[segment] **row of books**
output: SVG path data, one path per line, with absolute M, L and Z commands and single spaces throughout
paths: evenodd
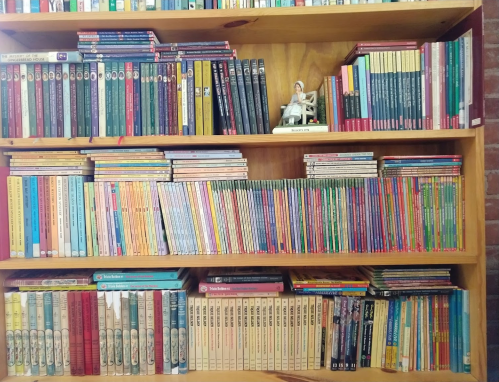
M 469 291 L 457 290 L 450 295 L 411 296 L 388 299 L 348 296 L 328 298 L 321 296 L 296 296 L 288 294 L 273 298 L 204 298 L 196 293 L 187 294 L 185 290 L 148 290 L 144 291 L 77 291 L 5 292 L 7 344 L 7 375 L 116 375 L 183 374 L 190 370 L 316 370 L 324 366 L 329 369 L 354 371 L 359 367 L 380 368 L 405 372 L 451 370 L 455 372 L 470 372 L 469 323 Z
M 57 0 L 53 2 L 46 0 L 2 0 L 0 3 L 0 13 L 23 13 L 56 12 L 95 12 L 118 11 L 148 11 L 173 10 L 229 9 L 281 7 L 310 6 L 344 5 L 357 4 L 364 4 L 385 3 L 390 1 L 380 0 L 266 0 L 155 0 L 151 1 L 141 0 L 104 1 L 90 0 Z
M 0 65 L 0 92 L 2 115 L 2 137 L 20 138 L 35 137 L 74 137 L 166 135 L 261 134 L 270 132 L 270 127 L 265 72 L 263 60 L 251 60 L 251 76 L 250 71 L 250 60 L 208 61 L 188 61 L 154 64 L 124 61 L 52 64 L 18 64 Z M 217 108 L 219 130 L 214 130 L 214 115 L 213 107 Z M 212 84 L 214 78 L 214 90 Z
M 465 129 L 472 127 L 469 111 L 472 103 L 471 85 L 472 69 L 472 55 L 471 36 L 467 34 L 454 41 L 427 43 L 418 48 L 415 41 L 371 43 L 358 43 L 348 55 L 338 75 L 324 78 L 319 94 L 324 97 L 327 123 L 330 131 L 362 131 Z

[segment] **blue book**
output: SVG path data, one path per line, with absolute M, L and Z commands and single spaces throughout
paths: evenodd
M 393 338 L 394 320 L 394 316 L 395 300 L 391 299 L 390 298 L 388 308 L 387 325 L 386 346 L 386 351 L 387 353 L 392 350 Z M 392 364 L 385 364 L 385 368 L 390 368 Z
M 112 196 L 113 205 L 109 207 L 112 209 L 112 218 L 114 221 L 114 227 L 116 243 L 116 251 L 118 256 L 122 256 L 122 239 L 119 225 L 117 208 L 116 199 L 116 182 L 110 182 L 111 198 Z
M 170 352 L 171 360 L 171 366 L 172 374 L 179 374 L 179 338 L 178 315 L 178 291 L 170 291 L 170 331 L 171 353 Z
M 397 297 L 394 301 L 394 311 L 393 332 L 393 336 L 392 345 L 393 349 L 392 353 L 391 368 L 397 370 L 399 362 L 399 358 L 401 350 L 401 345 L 399 341 L 400 337 L 400 326 L 401 316 L 400 318 L 401 310 L 401 299 Z
M 119 282 L 97 282 L 97 290 L 157 290 L 166 289 L 181 289 L 188 275 L 182 280 L 148 281 L 141 281 Z
M 337 100 L 336 83 L 337 79 L 335 75 L 331 77 L 332 91 L 332 102 L 333 106 L 334 122 L 334 131 L 337 132 L 339 131 L 338 120 L 338 107 Z
M 456 310 L 457 342 L 457 372 L 462 373 L 464 372 L 463 353 L 463 329 L 462 331 L 463 323 L 463 293 L 462 289 L 458 289 L 453 293 L 456 293 Z
M 120 236 L 121 238 L 125 238 L 125 234 L 123 222 L 123 217 L 121 204 L 121 200 L 119 184 L 115 186 L 116 199 L 117 205 L 118 219 L 120 230 Z M 122 256 L 126 256 L 127 254 L 126 241 L 123 241 L 121 248 L 122 252 Z
M 470 330 L 469 307 L 469 291 L 462 289 L 462 322 L 463 344 L 463 373 L 471 373 L 470 354 Z
M 175 0 L 168 0 L 168 6 L 169 10 L 175 10 Z
M 412 159 L 381 159 L 381 162 L 387 164 L 401 164 L 412 163 L 417 164 L 438 163 L 456 163 L 456 165 L 460 165 L 462 163 L 461 159 L 454 161 L 452 159 L 446 158 L 441 158 L 419 159 L 414 159 L 410 158 Z
M 213 0 L 205 0 L 204 4 L 204 8 L 207 9 L 213 9 Z
M 449 296 L 449 333 L 450 363 L 450 370 L 453 372 L 458 372 L 457 367 L 457 346 L 456 323 L 457 316 L 456 313 L 456 291 L 452 291 L 454 292 Z
M 76 183 L 76 176 L 69 176 L 68 179 L 69 204 L 70 214 L 69 220 L 70 224 L 70 235 L 71 253 L 71 257 L 79 257 L 78 244 L 78 225 L 77 206 Z
M 33 229 L 32 225 L 31 190 L 31 182 L 29 176 L 22 176 L 23 196 L 24 224 L 25 246 L 25 258 L 33 258 Z
M 185 268 L 162 269 L 155 271 L 131 270 L 106 270 L 96 271 L 93 276 L 94 281 L 98 282 L 121 281 L 152 281 L 173 280 L 177 280 L 182 277 L 185 271 Z
M 417 318 L 416 322 L 417 328 L 417 343 L 416 362 L 416 369 L 417 371 L 421 371 L 421 322 L 421 308 L 422 297 L 418 296 L 417 299 Z
M 161 291 L 162 295 L 162 316 L 163 320 L 162 324 L 163 330 L 163 372 L 166 374 L 171 374 L 171 346 L 170 333 L 171 329 L 170 310 L 170 291 L 166 290 Z
M 357 58 L 359 80 L 360 102 L 361 118 L 367 121 L 368 117 L 367 89 L 366 74 L 366 63 L 364 55 Z
M 46 360 L 47 374 L 49 376 L 55 375 L 54 348 L 53 325 L 53 317 L 52 296 L 52 292 L 44 292 L 43 297 L 45 329 Z
M 38 193 L 38 176 L 30 176 L 30 189 L 31 209 L 32 235 L 32 241 L 33 245 L 32 252 L 34 258 L 40 258 L 40 237 L 39 216 Z
M 78 237 L 78 241 L 79 257 L 87 257 L 86 227 L 85 217 L 84 202 L 84 178 L 81 176 L 75 176 L 76 184 L 77 213 Z
M 137 136 L 142 136 L 141 117 L 141 108 L 140 101 L 141 97 L 140 74 L 140 63 L 134 61 L 132 65 L 133 71 L 133 103 L 134 135 Z
M 33 13 L 39 13 L 40 11 L 40 4 L 39 0 L 31 0 L 30 3 L 30 12 Z
M 28 306 L 29 334 L 31 359 L 31 375 L 35 376 L 39 375 L 39 360 L 37 346 L 38 341 L 37 338 L 37 322 L 36 299 L 36 292 L 28 292 Z
M 188 370 L 188 352 L 187 345 L 188 347 L 187 330 L 187 294 L 185 290 L 180 290 L 177 292 L 178 300 L 178 337 L 179 341 L 178 350 L 179 354 L 178 358 L 179 362 L 179 374 L 187 374 Z

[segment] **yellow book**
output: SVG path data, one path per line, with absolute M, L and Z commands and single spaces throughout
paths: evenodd
M 9 239 L 10 257 L 13 258 L 17 257 L 17 244 L 16 240 L 18 235 L 17 230 L 16 217 L 17 219 L 17 209 L 18 207 L 15 203 L 16 199 L 14 196 L 15 191 L 14 188 L 15 179 L 11 176 L 8 176 L 7 179 L 8 205 L 9 227 Z
M 15 195 L 14 193 L 15 201 L 15 205 L 17 205 L 17 209 L 16 213 L 17 217 L 16 219 L 17 227 L 17 258 L 25 258 L 24 223 L 24 219 L 23 196 L 22 177 L 14 177 L 14 185 Z
M 4 292 L 5 314 L 5 329 L 6 333 L 5 342 L 6 347 L 7 367 L 7 376 L 16 376 L 15 363 L 15 357 L 14 334 L 13 312 L 12 299 L 12 292 Z
M 136 182 L 127 182 L 127 186 L 129 186 L 129 195 L 130 199 L 129 199 L 131 207 L 130 212 L 132 213 L 134 225 L 133 226 L 133 234 L 135 239 L 137 251 L 137 255 L 141 256 L 145 255 L 143 246 L 142 233 L 141 231 L 142 229 L 140 222 L 139 209 L 137 202 L 136 191 Z
M 22 333 L 21 305 L 21 298 L 19 292 L 12 292 L 12 310 L 13 324 L 14 342 L 14 346 L 15 368 L 16 376 L 23 376 L 24 370 L 23 356 Z
M 203 122 L 204 135 L 213 135 L 213 124 L 212 87 L 212 80 L 211 61 L 202 61 L 203 83 Z
M 86 236 L 87 246 L 87 256 L 91 257 L 93 254 L 92 236 L 90 216 L 90 212 L 89 191 L 89 183 L 85 181 L 84 186 L 84 195 L 85 217 Z
M 65 290 L 69 291 L 72 290 L 79 291 L 77 290 L 84 291 L 97 290 L 97 284 L 91 284 L 89 285 L 85 285 L 63 286 L 20 286 L 19 289 L 21 291 L 48 291 Z
M 352 65 L 348 65 L 347 67 L 348 77 L 348 87 L 350 95 L 352 96 L 354 91 L 353 76 L 353 67 Z
M 150 234 L 151 243 L 150 247 L 152 251 L 151 255 L 158 256 L 158 250 L 156 232 L 156 227 L 154 219 L 153 208 L 151 193 L 150 186 L 150 182 L 143 182 L 143 188 L 145 196 L 144 201 L 146 205 L 146 212 L 148 228 L 149 236 Z
M 182 107 L 182 82 L 181 63 L 177 62 L 177 96 L 177 117 L 178 117 L 177 121 L 178 135 L 183 135 L 183 131 L 182 128 L 183 124 Z
M 147 221 L 145 212 L 144 199 L 144 194 L 142 188 L 142 182 L 134 182 L 136 188 L 135 192 L 136 200 L 138 208 L 138 212 L 140 223 L 140 234 L 142 239 L 143 251 L 143 255 L 151 255 L 149 247 L 149 239 L 147 233 Z
M 255 340 L 256 334 L 256 325 L 255 302 L 255 298 L 249 298 L 249 364 L 250 370 L 256 370 L 256 344 Z
M 7 156 L 28 155 L 76 155 L 76 154 L 80 155 L 80 151 L 78 150 L 72 150 L 65 151 L 67 150 L 62 150 L 60 151 L 31 151 L 27 152 L 21 151 L 12 151 L 4 152 L 3 154 Z
M 315 358 L 315 338 L 316 316 L 316 295 L 312 296 L 308 296 L 308 308 L 309 312 L 308 316 L 309 320 L 308 325 L 308 361 L 307 359 L 308 365 L 308 370 L 314 370 Z
M 203 135 L 203 80 L 202 61 L 194 61 L 194 74 L 195 96 L 195 117 L 196 135 Z
M 125 0 L 124 3 L 124 10 L 127 11 L 131 11 L 131 0 Z
M 211 183 L 212 182 L 208 181 L 207 184 L 208 193 L 210 208 L 213 219 L 212 218 L 213 223 L 215 238 L 218 254 L 222 253 L 221 249 L 219 233 L 218 232 L 218 226 L 216 216 L 214 203 L 213 198 Z
M 209 355 L 209 332 L 208 319 L 209 315 L 208 308 L 208 299 L 204 298 L 201 298 L 201 323 L 202 327 L 201 331 L 202 351 L 202 370 L 206 371 L 210 370 L 209 365 L 210 358 Z

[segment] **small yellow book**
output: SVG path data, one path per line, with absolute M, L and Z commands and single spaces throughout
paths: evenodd
M 58 290 L 67 291 L 84 291 L 97 290 L 97 284 L 91 284 L 87 285 L 83 285 L 65 286 L 20 286 L 19 289 L 21 291 L 60 291 Z
M 203 78 L 202 61 L 194 61 L 194 68 L 195 102 L 195 125 L 196 135 L 203 135 Z
M 211 61 L 202 61 L 203 83 L 203 125 L 204 135 L 213 135 L 213 131 L 212 96 L 212 84 L 211 65 Z

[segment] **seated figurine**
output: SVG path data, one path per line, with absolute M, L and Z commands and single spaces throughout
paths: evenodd
M 302 116 L 302 104 L 306 99 L 306 95 L 303 90 L 304 86 L 302 81 L 296 81 L 294 85 L 295 95 L 294 93 L 290 102 L 286 107 L 282 116 L 283 124 L 288 125 L 293 125 L 301 120 Z

